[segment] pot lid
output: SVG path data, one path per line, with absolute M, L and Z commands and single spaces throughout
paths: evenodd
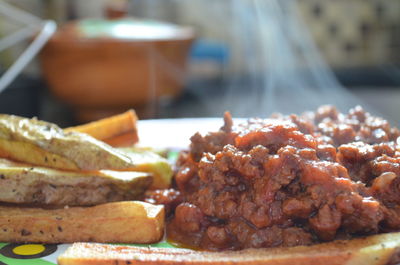
M 162 40 L 179 39 L 192 37 L 192 32 L 190 28 L 175 25 L 169 23 L 151 20 L 145 20 L 130 18 L 110 19 L 88 19 L 80 20 L 75 24 L 79 37 L 83 38 L 98 39 L 98 38 L 105 39 L 136 40 Z

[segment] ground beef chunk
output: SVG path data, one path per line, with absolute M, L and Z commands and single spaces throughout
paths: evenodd
M 400 165 L 399 130 L 390 126 L 389 122 L 366 112 L 360 107 L 353 108 L 345 115 L 331 106 L 323 106 L 314 113 L 310 112 L 300 116 L 294 115 L 287 116 L 277 115 L 269 119 L 251 119 L 246 123 L 234 127 L 230 116 L 227 112 L 224 117 L 225 124 L 220 131 L 203 136 L 196 134 L 191 138 L 190 150 L 182 152 L 178 160 L 175 180 L 182 200 L 176 208 L 174 217 L 168 223 L 167 232 L 169 239 L 194 247 L 211 250 L 306 245 L 336 239 L 396 230 L 400 230 Z
M 174 189 L 159 189 L 157 190 L 152 190 L 146 191 L 145 196 L 145 201 L 149 203 L 155 204 L 159 204 L 164 205 L 167 217 L 183 200 L 183 198 L 181 194 L 178 190 Z

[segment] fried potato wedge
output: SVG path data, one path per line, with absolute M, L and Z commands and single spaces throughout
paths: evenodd
M 172 168 L 167 160 L 161 156 L 152 151 L 143 149 L 133 148 L 118 148 L 121 152 L 128 156 L 132 161 L 135 161 L 135 165 L 132 170 L 143 172 L 151 173 L 153 177 L 153 182 L 150 189 L 162 189 L 167 188 L 170 186 L 173 174 Z
M 0 206 L 0 242 L 27 242 L 50 243 L 59 243 L 84 242 L 88 241 L 93 242 L 124 243 L 153 243 L 158 241 L 163 237 L 164 231 L 164 207 L 136 201 L 126 201 L 124 202 L 114 202 L 86 208 L 80 207 L 74 207 L 59 209 L 26 208 L 16 207 Z
M 139 172 L 119 171 L 106 170 L 77 172 L 73 171 L 63 171 L 54 169 L 39 167 L 34 167 L 14 162 L 4 159 L 0 159 L 0 201 L 9 203 L 40 204 L 58 206 L 62 206 L 66 205 L 73 206 L 84 206 L 95 205 L 108 202 L 138 199 L 152 183 L 152 176 L 146 173 Z
M 97 170 L 104 169 L 125 170 L 134 167 L 134 163 L 129 158 L 110 146 L 86 134 L 75 132 L 65 132 L 55 124 L 37 120 L 35 118 L 29 119 L 11 115 L 2 114 L 0 117 L 0 157 L 14 160 L 40 166 L 49 167 L 66 170 Z
M 133 132 L 126 132 L 128 133 L 121 134 L 117 136 L 103 140 L 103 141 L 111 146 L 116 147 L 127 147 L 132 146 L 138 142 L 138 139 L 134 138 L 137 136 L 137 134 Z
M 64 129 L 66 132 L 70 132 L 74 131 L 88 134 L 97 139 L 105 142 L 113 146 L 130 146 L 138 142 L 138 136 L 136 124 L 138 118 L 134 110 L 130 110 L 121 114 L 113 116 L 96 121 L 85 124 L 79 126 L 71 127 Z
M 344 241 L 339 241 L 311 246 L 304 246 L 288 248 L 254 249 L 250 249 L 239 251 L 203 252 L 183 249 L 159 248 L 144 248 L 129 246 L 120 246 L 103 244 L 85 243 L 75 243 L 63 254 L 58 259 L 58 265 L 116 265 L 121 264 L 162 265 L 172 264 L 181 265 L 204 265 L 208 264 L 221 265 L 318 265 L 322 264 L 327 265 L 354 265 L 364 264 L 375 265 L 386 264 L 398 258 L 400 243 L 400 233 L 391 233 Z

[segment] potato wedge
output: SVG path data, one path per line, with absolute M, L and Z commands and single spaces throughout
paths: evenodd
M 111 146 L 116 147 L 127 147 L 132 146 L 139 141 L 138 140 L 137 138 L 134 138 L 138 135 L 132 131 L 110 138 L 108 138 L 104 140 L 103 141 Z M 135 134 L 137 135 L 135 137 L 134 133 Z
M 68 132 L 74 131 L 88 134 L 97 139 L 105 142 L 113 146 L 128 146 L 132 145 L 138 141 L 138 137 L 136 123 L 138 119 L 134 110 L 129 110 L 124 113 L 106 118 L 100 120 L 77 126 L 64 129 L 67 133 Z
M 83 241 L 117 243 L 151 243 L 159 241 L 163 237 L 164 231 L 164 207 L 136 201 L 127 201 L 125 202 L 114 202 L 86 208 L 80 207 L 73 207 L 61 209 L 49 209 L 0 206 L 0 242 L 27 242 L 50 243 L 66 243 Z
M 387 264 L 393 258 L 398 258 L 400 243 L 400 233 L 393 233 L 391 234 L 383 234 L 359 239 L 339 241 L 311 246 L 303 246 L 288 248 L 250 249 L 239 251 L 203 252 L 184 249 L 143 248 L 130 246 L 120 246 L 103 244 L 85 243 L 75 243 L 63 254 L 58 259 L 58 265 L 127 265 L 125 264 L 158 265 L 174 264 L 179 265 L 204 265 L 208 264 L 221 265 L 296 265 L 344 265 L 368 264 L 370 265 Z
M 133 167 L 134 163 L 129 158 L 103 142 L 99 141 L 88 135 L 76 132 L 65 132 L 55 124 L 49 123 L 35 119 L 29 119 L 11 115 L 2 114 L 0 117 L 0 157 L 6 158 L 35 165 L 67 170 L 97 170 L 104 169 L 125 170 Z
M 0 201 L 11 203 L 38 204 L 61 206 L 67 205 L 72 206 L 84 206 L 95 205 L 108 202 L 139 199 L 152 182 L 152 176 L 146 173 L 139 172 L 102 170 L 96 171 L 72 172 L 40 167 L 34 167 L 14 162 L 4 159 L 0 159 Z
M 135 161 L 135 165 L 132 170 L 143 172 L 147 172 L 152 174 L 153 178 L 153 182 L 149 189 L 162 189 L 167 188 L 170 186 L 173 174 L 172 168 L 167 160 L 154 152 L 149 150 L 133 148 L 118 148 L 121 152 L 128 156 L 132 161 Z
M 34 165 L 49 166 L 53 168 L 57 168 L 69 170 L 74 170 L 78 169 L 78 168 L 74 161 L 64 157 L 61 155 L 49 152 L 33 144 L 26 142 L 18 141 L 14 141 L 0 138 L 0 157 L 14 159 L 20 161 L 27 162 Z

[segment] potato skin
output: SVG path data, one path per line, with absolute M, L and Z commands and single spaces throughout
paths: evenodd
M 44 205 L 50 205 L 53 207 L 62 207 L 66 205 L 73 206 L 90 206 L 110 202 L 140 199 L 146 190 L 152 183 L 152 176 L 147 173 L 127 171 L 114 171 L 110 170 L 90 171 L 68 171 L 32 166 L 18 163 L 0 158 L 0 201 L 10 203 Z
M 134 167 L 135 163 L 126 156 L 110 146 L 86 134 L 77 132 L 66 132 L 56 125 L 48 122 L 38 120 L 34 118 L 30 119 L 12 115 L 0 114 L 0 157 L 6 158 L 38 166 L 54 168 L 65 170 L 99 170 L 103 169 L 126 170 Z
M 46 243 L 100 242 L 105 243 L 153 243 L 161 240 L 164 234 L 164 207 L 137 201 L 120 202 L 108 203 L 86 208 L 82 207 L 72 207 L 60 209 L 45 209 L 37 208 L 0 206 L 0 242 L 14 242 L 23 243 L 27 242 Z

